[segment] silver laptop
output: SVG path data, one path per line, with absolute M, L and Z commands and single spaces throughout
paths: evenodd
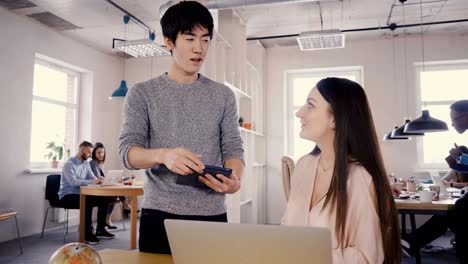
M 124 171 L 122 170 L 109 170 L 105 176 L 101 184 L 102 186 L 117 185 L 122 185 L 119 182 L 121 179 L 123 175 Z
M 326 228 L 298 227 L 270 225 L 235 224 L 176 220 L 164 220 L 174 263 L 178 264 L 193 263 L 216 264 L 266 263 L 270 264 L 299 263 L 319 263 L 323 264 L 332 263 L 331 244 L 331 232 Z

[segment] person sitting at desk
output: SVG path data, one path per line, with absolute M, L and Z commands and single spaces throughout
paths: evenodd
M 97 178 L 93 173 L 87 160 L 90 158 L 93 146 L 90 142 L 84 141 L 79 145 L 79 149 L 77 154 L 66 161 L 63 167 L 61 175 L 60 188 L 58 193 L 60 201 L 64 204 L 72 207 L 79 208 L 80 202 L 80 187 L 90 184 L 98 184 L 102 182 L 102 177 Z M 95 244 L 99 243 L 98 237 L 110 239 L 115 236 L 105 230 L 105 222 L 108 204 L 115 199 L 115 197 L 93 196 L 87 196 L 86 199 L 85 226 L 85 242 L 89 244 Z M 93 234 L 92 217 L 92 210 L 96 205 L 98 208 L 96 236 Z
M 442 179 L 445 186 L 448 187 L 459 188 L 463 188 L 468 186 L 468 173 L 464 173 L 451 169 Z M 458 148 L 462 149 L 462 154 L 463 153 L 468 153 L 467 151 L 463 151 L 463 150 L 467 150 L 465 146 L 461 146 Z
M 350 80 L 338 78 L 328 78 L 320 80 L 309 94 L 305 104 L 295 115 L 301 119 L 301 137 L 318 143 L 313 151 L 299 160 L 291 179 L 291 190 L 282 224 L 296 226 L 305 226 L 328 227 L 332 234 L 332 253 L 333 263 L 400 263 L 400 237 L 397 213 L 390 186 L 384 167 L 367 98 L 363 89 L 360 85 Z
M 99 142 L 97 142 L 94 147 L 92 154 L 92 159 L 90 162 L 90 166 L 95 176 L 100 177 L 105 177 L 102 165 L 104 164 L 106 156 L 106 152 L 105 148 L 103 144 Z M 114 203 L 118 201 L 116 198 L 114 202 L 111 202 L 108 207 L 106 219 L 106 227 L 109 229 L 117 229 L 117 227 L 112 224 L 111 218 L 114 207 Z M 122 202 L 123 210 L 127 210 L 130 211 L 130 206 L 125 196 L 120 196 L 117 198 Z
M 461 263 L 468 263 L 468 194 L 456 201 L 454 210 L 449 211 L 447 215 L 434 215 L 425 223 L 414 232 L 405 238 L 411 246 L 407 252 L 411 254 L 423 247 L 442 235 L 450 228 L 455 234 L 455 243 L 456 253 Z M 463 100 L 453 103 L 450 107 L 450 114 L 452 125 L 459 134 L 464 133 L 468 128 L 468 100 Z M 468 175 L 452 170 L 442 178 L 447 182 L 448 186 L 459 187 L 468 186 Z M 457 159 L 463 150 L 463 146 L 457 146 L 449 151 L 453 159 Z M 458 182 L 452 182 L 455 178 Z M 450 161 L 446 159 L 448 163 Z

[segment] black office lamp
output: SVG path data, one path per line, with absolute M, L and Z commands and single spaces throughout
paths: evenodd
M 448 128 L 446 123 L 438 119 L 431 117 L 428 110 L 422 110 L 422 116 L 406 124 L 404 129 L 404 133 L 417 133 L 434 132 L 447 131 Z M 423 23 L 422 4 L 422 0 L 420 3 L 420 16 L 421 34 L 422 56 L 422 62 L 423 72 L 425 71 L 424 66 L 424 40 Z
M 386 133 L 383 138 L 384 141 L 395 140 L 411 140 L 411 138 L 409 137 L 392 137 L 392 132 L 388 132 L 390 133 Z M 396 130 L 399 127 L 397 126 L 396 125 L 392 131 Z
M 405 121 L 403 125 L 399 127 L 392 130 L 391 135 L 392 138 L 405 138 L 411 136 L 423 136 L 426 134 L 422 133 L 414 133 L 416 132 L 410 133 L 412 132 L 405 133 L 404 131 L 406 124 L 410 123 L 410 119 L 405 119 Z
M 428 110 L 423 110 L 422 112 L 422 116 L 406 124 L 404 130 L 405 133 L 415 133 L 436 132 L 447 131 L 448 127 L 446 123 L 442 121 L 435 118 L 431 117 Z

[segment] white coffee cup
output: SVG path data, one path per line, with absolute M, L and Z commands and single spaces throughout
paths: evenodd
M 434 191 L 420 191 L 419 194 L 420 198 L 420 202 L 425 203 L 431 203 L 433 199 L 436 195 L 437 193 Z

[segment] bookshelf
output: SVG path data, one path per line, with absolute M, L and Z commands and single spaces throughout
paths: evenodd
M 234 10 L 218 10 L 213 16 L 215 20 L 215 32 L 208 56 L 202 70 L 203 74 L 216 81 L 222 83 L 233 91 L 236 97 L 238 113 L 244 120 L 244 127 L 239 127 L 244 146 L 245 156 L 245 166 L 244 173 L 241 183 L 241 190 L 235 194 L 227 196 L 228 218 L 230 222 L 261 224 L 265 223 L 265 204 L 266 150 L 263 120 L 263 68 L 265 57 L 265 50 L 259 42 L 247 42 L 245 24 Z

